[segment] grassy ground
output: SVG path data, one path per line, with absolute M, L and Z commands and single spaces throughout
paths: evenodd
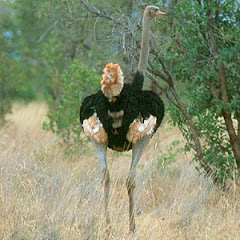
M 26 106 L 16 105 L 12 114 L 8 116 L 8 124 L 0 130 L 0 239 L 36 240 L 45 239 L 84 240 L 107 239 L 104 228 L 103 200 L 102 195 L 103 191 L 100 181 L 100 169 L 91 145 L 81 146 L 70 152 L 66 146 L 58 144 L 54 135 L 43 131 L 40 126 L 45 119 L 47 107 L 41 103 L 32 103 Z M 177 155 L 169 153 L 170 148 L 174 148 L 172 142 L 177 139 L 181 140 L 181 134 L 164 123 L 156 135 L 152 140 L 139 165 L 137 175 L 136 200 L 136 220 L 137 230 L 134 236 L 128 235 L 128 198 L 125 183 L 130 165 L 130 159 L 131 153 L 117 154 L 109 151 L 109 164 L 111 177 L 110 210 L 112 224 L 109 239 L 125 240 L 132 239 L 153 240 L 192 239 L 207 239 L 211 240 L 230 239 L 239 239 L 240 233 L 240 215 L 239 190 L 236 186 L 230 193 L 224 194 L 214 187 L 211 181 L 201 176 L 196 172 L 194 164 L 189 164 L 192 156 L 181 153 Z

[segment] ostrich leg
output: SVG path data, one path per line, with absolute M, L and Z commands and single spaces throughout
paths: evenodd
M 142 155 L 144 150 L 148 143 L 151 137 L 151 135 L 146 135 L 135 144 L 132 149 L 132 160 L 130 170 L 130 172 L 126 183 L 129 197 L 129 228 L 130 232 L 134 232 L 135 230 L 134 208 L 134 199 L 133 192 L 134 194 L 135 183 L 136 167 Z
M 105 144 L 101 144 L 97 142 L 94 140 L 92 140 L 93 145 L 95 149 L 101 165 L 103 175 L 104 193 L 104 201 L 105 213 L 106 225 L 109 226 L 110 222 L 109 212 L 108 208 L 109 198 L 109 182 L 110 184 L 109 172 L 107 168 L 107 147 Z

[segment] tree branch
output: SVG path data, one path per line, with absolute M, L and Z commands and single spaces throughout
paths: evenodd
M 222 114 L 224 118 L 227 129 L 229 135 L 230 141 L 235 159 L 238 167 L 240 170 L 240 141 L 234 128 L 233 121 L 231 115 L 228 110 L 223 107 Z M 222 100 L 224 103 L 228 103 L 229 101 L 228 93 L 227 82 L 224 64 L 222 63 L 221 62 L 219 69 L 219 78 L 221 89 Z
M 210 80 L 206 80 L 207 83 L 212 94 L 215 99 L 219 99 L 219 95 L 218 91 L 215 87 Z
M 49 27 L 48 27 L 46 31 L 41 35 L 37 41 L 37 43 L 41 43 L 49 33 L 49 32 L 55 28 L 57 24 L 61 23 L 57 20 Z
M 122 23 L 118 21 L 110 15 L 105 12 L 107 11 L 103 12 L 99 10 L 99 9 L 92 5 L 87 4 L 85 1 L 81 0 L 82 5 L 91 13 L 94 14 L 92 15 L 96 17 L 106 18 L 104 19 L 110 20 L 116 24 L 121 25 L 122 25 Z
M 173 88 L 174 87 L 174 83 L 173 78 L 170 72 L 166 66 L 165 65 L 164 61 L 155 50 L 155 49 L 152 48 L 151 51 L 152 55 L 153 53 L 155 57 L 157 62 L 159 62 L 162 67 L 164 73 L 166 74 L 167 78 L 165 81 L 167 81 L 167 84 L 168 82 L 170 88 Z
M 214 173 L 211 166 L 205 161 L 200 140 L 198 136 L 197 130 L 194 124 L 191 116 L 181 101 L 175 89 L 174 81 L 172 76 L 170 72 L 166 66 L 165 65 L 163 60 L 153 51 L 157 59 L 161 65 L 163 69 L 163 70 L 166 75 L 164 75 L 156 69 L 154 68 L 153 64 L 149 62 L 151 69 L 149 68 L 148 70 L 168 83 L 168 88 L 166 88 L 167 92 L 165 90 L 164 92 L 168 99 L 172 103 L 180 109 L 183 114 L 185 119 L 187 123 L 187 127 L 191 133 L 193 138 L 194 146 L 192 144 L 192 147 L 195 151 L 199 162 L 201 166 L 207 173 L 208 174 L 213 175 Z M 161 90 L 161 88 L 158 83 L 154 80 L 154 82 Z M 216 175 L 214 175 L 215 181 L 217 181 L 218 180 Z M 169 92 L 171 92 L 172 96 L 173 97 L 170 97 Z
M 224 105 L 221 113 L 224 119 L 227 130 L 229 137 L 231 146 L 236 163 L 238 167 L 239 170 L 240 168 L 240 140 L 237 135 L 235 131 L 231 114 L 226 108 Z M 211 9 L 209 5 L 208 7 L 207 14 L 207 28 L 209 35 L 209 46 L 210 52 L 214 59 L 218 57 L 217 39 L 216 28 L 219 13 L 215 11 L 215 15 L 213 14 Z M 221 99 L 225 106 L 229 101 L 228 90 L 227 79 L 224 65 L 220 60 L 219 63 L 219 81 L 221 93 Z M 215 98 L 217 97 L 216 92 L 212 85 L 208 83 L 209 86 L 212 94 Z M 220 2 L 221 1 L 217 0 L 215 5 L 219 6 Z M 208 0 L 205 3 L 209 4 Z

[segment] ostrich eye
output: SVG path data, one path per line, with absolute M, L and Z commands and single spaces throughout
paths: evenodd
M 156 13 L 159 9 L 158 8 L 154 8 L 153 11 Z

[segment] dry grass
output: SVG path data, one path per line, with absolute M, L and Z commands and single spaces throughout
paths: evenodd
M 86 147 L 79 147 L 78 151 L 66 153 L 66 147 L 57 144 L 55 135 L 41 131 L 41 124 L 45 117 L 47 108 L 44 104 L 32 103 L 26 106 L 16 105 L 12 115 L 8 115 L 9 125 L 0 130 L 0 239 L 47 239 L 51 240 L 60 239 L 68 240 L 107 239 L 104 228 L 103 204 L 99 165 L 90 145 Z M 226 239 L 239 239 L 240 233 L 239 189 L 225 195 L 215 188 L 210 180 L 198 175 L 193 164 L 189 164 L 191 157 L 186 155 L 180 155 L 175 163 L 159 165 L 159 160 L 163 153 L 167 154 L 171 142 L 176 139 L 181 139 L 181 135 L 176 129 L 172 129 L 165 123 L 152 141 L 139 166 L 137 176 L 136 201 L 136 215 L 137 232 L 133 237 L 128 234 L 128 198 L 125 183 L 130 163 L 130 153 L 118 154 L 110 152 L 109 157 L 110 174 L 112 178 L 110 202 L 110 211 L 112 222 L 112 227 L 108 239 L 117 239 L 121 240 L 130 239 L 154 240 L 163 239 L 209 239 L 213 240 Z

